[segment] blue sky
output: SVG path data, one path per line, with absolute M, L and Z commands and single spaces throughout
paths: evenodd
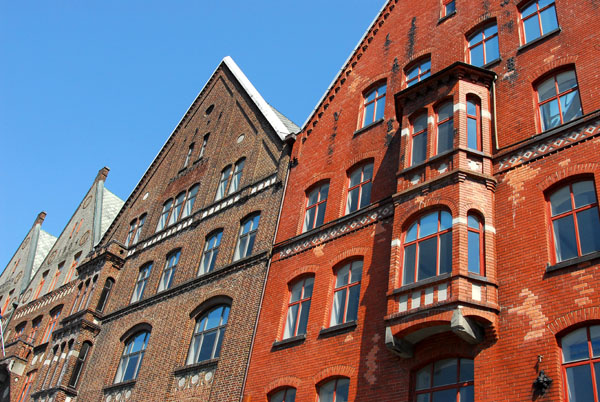
M 383 4 L 385 0 L 219 1 L 92 0 L 84 1 L 57 1 L 41 0 L 34 2 L 0 0 L 0 172 L 0 272 L 6 266 L 41 210 L 48 214 L 42 228 L 55 236 L 59 236 L 100 169 L 105 165 L 111 169 L 106 184 L 107 188 L 125 200 L 162 145 L 223 57 L 231 56 L 266 100 L 299 125 L 304 122 Z

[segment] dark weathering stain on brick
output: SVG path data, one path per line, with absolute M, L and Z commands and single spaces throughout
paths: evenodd
M 413 17 L 411 22 L 411 26 L 408 33 L 408 39 L 406 47 L 406 51 L 407 53 L 406 58 L 411 59 L 413 55 L 414 51 L 415 40 L 416 34 L 416 17 Z

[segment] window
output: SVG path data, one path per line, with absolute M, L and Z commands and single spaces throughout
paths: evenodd
M 542 130 L 547 130 L 572 120 L 582 115 L 582 110 L 578 90 L 577 79 L 573 70 L 569 70 L 555 75 L 540 83 L 536 88 L 537 90 L 539 111 Z
M 453 105 L 451 101 L 447 101 L 437 108 L 436 119 L 437 117 L 437 155 L 453 149 L 454 145 L 453 143 L 454 139 L 453 110 Z
M 436 211 L 423 216 L 410 226 L 405 235 L 404 244 L 404 257 L 403 284 L 405 285 L 442 274 L 451 272 L 452 266 L 452 218 L 449 212 L 443 211 Z
M 481 104 L 478 98 L 470 96 L 467 99 L 467 144 L 468 148 L 480 151 L 482 151 L 481 126 Z
M 348 402 L 349 386 L 349 378 L 337 378 L 326 383 L 319 387 L 319 402 Z
M 337 270 L 330 324 L 332 326 L 356 320 L 358 311 L 360 291 L 360 284 L 363 264 L 361 260 L 356 260 L 343 266 Z
M 411 68 L 407 70 L 406 75 L 406 83 L 407 87 L 412 85 L 430 76 L 431 72 L 431 63 L 430 58 L 426 58 Z
M 209 134 L 206 134 L 203 139 L 203 141 L 201 149 L 199 155 L 198 159 L 202 158 L 205 152 L 207 145 L 209 137 Z
M 234 255 L 234 262 L 240 259 L 251 255 L 255 239 L 259 224 L 260 214 L 256 214 L 242 221 L 238 242 Z
M 187 192 L 183 191 L 175 198 L 175 202 L 170 215 L 170 220 L 169 218 L 168 224 L 169 226 L 175 223 L 178 219 L 184 202 L 186 197 L 186 193 Z
M 136 379 L 144 356 L 150 334 L 149 332 L 141 332 L 127 340 L 117 372 L 114 383 L 118 383 Z
M 238 162 L 237 161 L 234 167 L 233 178 L 232 176 L 231 184 L 228 191 L 228 194 L 231 194 L 239 190 L 241 181 L 242 173 L 244 166 L 245 162 L 245 158 L 241 158 Z
M 63 284 L 68 283 L 72 278 L 82 253 L 80 252 L 75 255 L 72 263 L 70 267 L 64 282 Z
M 37 299 L 43 287 L 47 277 L 49 273 L 49 270 L 43 272 L 39 283 L 32 299 L 33 300 Z
M 472 359 L 449 359 L 441 360 L 426 366 L 417 372 L 415 388 L 416 394 L 416 402 L 443 401 L 447 401 L 474 402 L 474 364 Z
M 37 371 L 34 370 L 27 374 L 27 375 L 24 382 L 18 397 L 18 402 L 24 402 L 28 400 L 28 398 L 31 386 L 33 384 Z
M 564 336 L 560 341 L 562 351 L 563 363 L 563 375 L 567 388 L 567 402 L 598 402 L 600 399 L 600 324 L 588 327 L 580 328 Z
M 471 35 L 468 39 L 468 45 L 469 63 L 477 67 L 481 67 L 495 60 L 499 59 L 499 49 L 497 24 L 494 22 Z
M 166 261 L 165 265 L 159 285 L 158 292 L 168 289 L 171 286 L 176 268 L 179 260 L 180 255 L 180 251 L 176 251 L 168 255 Z
M 29 337 L 30 342 L 35 345 L 35 344 L 37 333 L 41 325 L 42 319 L 41 315 L 40 317 L 35 318 L 32 322 L 32 326 L 31 331 Z
M 290 287 L 290 294 L 284 337 L 285 339 L 306 333 L 307 324 L 310 307 L 314 281 L 314 277 L 308 277 L 299 280 Z
M 195 143 L 191 143 L 188 149 L 188 150 L 184 163 L 183 168 L 186 168 L 189 164 L 189 160 L 190 162 L 191 158 L 194 148 Z
M 468 271 L 480 275 L 484 276 L 484 268 L 483 264 L 484 260 L 484 229 L 482 221 L 476 214 L 468 214 L 467 220 L 468 234 Z
M 90 347 L 91 347 L 91 343 L 87 342 L 84 342 L 80 350 L 70 379 L 68 384 L 70 388 L 75 388 L 77 385 L 82 371 L 83 371 Z
M 128 232 L 127 237 L 125 241 L 125 245 L 126 247 L 129 246 L 130 243 L 133 238 L 134 233 L 137 226 L 137 219 L 135 219 L 131 222 L 130 223 L 130 227 Z
M 216 196 L 214 201 L 217 201 L 224 197 L 229 184 L 229 182 L 231 175 L 231 166 L 227 166 L 221 173 L 221 177 L 219 183 Z
M 275 393 L 269 397 L 269 402 L 295 402 L 296 390 L 295 388 L 287 387 Z
M 411 157 L 412 165 L 415 165 L 424 162 L 427 156 L 427 114 L 423 113 L 414 119 L 411 126 L 412 130 L 412 155 Z
M 571 183 L 560 188 L 552 193 L 549 197 L 551 213 L 551 223 L 557 262 L 574 258 L 600 250 L 600 221 L 594 183 L 590 179 Z
M 186 201 L 181 215 L 181 219 L 183 219 L 191 215 L 195 201 L 199 188 L 199 184 L 196 184 L 190 188 L 188 192 Z
M 14 339 L 15 340 L 21 339 L 21 338 L 23 335 L 27 323 L 25 322 L 22 323 L 16 326 L 15 330 Z
M 368 92 L 364 98 L 363 111 L 363 115 L 362 128 L 378 120 L 383 119 L 384 115 L 386 88 L 385 83 Z
M 187 359 L 187 365 L 201 362 L 207 360 L 214 359 L 219 357 L 228 318 L 230 307 L 226 305 L 222 305 L 214 308 L 197 319 L 195 328 Z
M 48 293 L 53 291 L 55 288 L 59 278 L 62 272 L 64 266 L 64 262 L 61 262 L 58 266 L 56 271 L 50 284 L 49 285 L 48 289 Z
M 47 325 L 41 340 L 41 344 L 47 343 L 51 338 L 52 333 L 57 323 L 60 316 L 61 310 L 61 308 L 59 308 L 50 313 L 50 320 Z
M 443 16 L 448 16 L 455 12 L 456 10 L 455 0 L 444 0 L 443 9 Z
M 349 177 L 349 183 L 347 200 L 346 215 L 370 204 L 373 170 L 373 163 L 369 163 L 358 167 L 351 171 Z
M 99 312 L 103 312 L 111 292 L 112 288 L 114 284 L 114 280 L 112 278 L 108 278 L 106 281 L 100 296 L 96 309 Z
M 6 298 L 5 302 L 1 310 L 0 311 L 0 316 L 4 316 L 5 313 L 7 309 L 12 296 L 14 292 L 14 289 L 12 289 L 8 294 Z
M 130 227 L 125 244 L 126 247 L 136 244 L 139 240 L 146 218 L 146 214 L 142 214 L 139 218 L 134 220 L 130 223 Z
M 214 269 L 219 249 L 219 247 L 223 231 L 219 229 L 219 231 L 211 235 L 206 239 L 205 244 L 204 250 L 199 269 L 199 276 L 210 272 Z
M 137 302 L 137 301 L 141 300 L 144 291 L 146 286 L 147 281 L 151 271 L 152 263 L 148 263 L 141 268 L 138 275 L 138 279 L 137 279 L 133 294 L 132 293 L 131 303 Z
M 174 200 L 170 199 L 163 204 L 163 208 L 160 216 L 156 230 L 156 232 L 158 232 L 164 228 L 166 227 L 167 222 L 170 212 L 173 201 Z
M 554 0 L 536 0 L 531 2 L 525 7 L 520 10 L 522 27 L 521 25 L 523 43 L 528 43 L 558 28 L 558 25 Z
M 308 231 L 323 224 L 326 208 L 329 186 L 328 182 L 315 187 L 308 193 L 303 231 Z

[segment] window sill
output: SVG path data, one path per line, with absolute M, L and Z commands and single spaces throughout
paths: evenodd
M 456 10 L 442 17 L 438 20 L 438 25 L 449 19 L 458 13 L 457 12 Z
M 451 277 L 451 273 L 446 273 L 440 275 L 425 279 L 409 284 L 402 286 L 393 290 L 389 295 L 393 295 L 424 286 L 434 284 L 438 282 L 446 280 Z
M 384 120 L 384 118 L 381 118 L 357 130 L 353 133 L 353 137 L 355 137 L 372 128 L 381 124 Z
M 538 43 L 543 41 L 548 38 L 562 31 L 563 30 L 559 27 L 555 29 L 533 40 L 522 45 L 517 49 L 517 53 L 519 53 Z
M 321 329 L 319 333 L 319 337 L 326 337 L 335 336 L 344 333 L 353 331 L 357 326 L 357 321 L 352 321 L 340 324 L 327 328 Z
M 102 389 L 104 393 L 106 393 L 119 390 L 125 388 L 133 387 L 136 383 L 136 379 L 131 379 L 133 380 L 128 380 L 123 382 L 117 383 L 110 385 L 106 386 Z
M 198 371 L 204 368 L 215 366 L 219 362 L 219 358 L 215 358 L 192 364 L 181 367 L 174 370 L 173 373 L 175 375 L 179 375 L 184 374 L 189 372 Z
M 547 264 L 546 268 L 546 272 L 549 273 L 566 268 L 579 265 L 579 264 L 591 261 L 596 259 L 600 259 L 600 252 L 596 252 L 588 254 L 583 256 L 574 258 L 560 262 L 556 264 L 552 265 Z
M 281 340 L 279 341 L 275 341 L 272 346 L 272 349 L 275 350 L 283 349 L 289 347 L 295 346 L 304 342 L 306 338 L 306 334 L 301 334 L 303 335 L 299 335 Z
M 499 57 L 483 65 L 481 68 L 486 69 L 491 69 L 489 68 L 501 62 L 503 58 Z
M 397 177 L 405 174 L 411 171 L 426 167 L 429 164 L 439 159 L 453 155 L 457 150 L 459 148 L 454 148 L 435 155 L 417 164 L 408 167 L 396 173 Z

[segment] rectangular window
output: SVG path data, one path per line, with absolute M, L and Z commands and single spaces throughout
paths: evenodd
M 411 68 L 406 72 L 406 86 L 408 87 L 430 76 L 431 72 L 431 63 L 430 58 L 426 58 Z
M 189 161 L 190 162 L 194 147 L 194 143 L 193 143 L 189 146 L 188 150 L 184 163 L 183 168 L 185 168 L 189 165 Z
M 149 263 L 141 268 L 139 272 L 138 277 L 130 303 L 133 303 L 141 300 L 146 286 L 147 281 L 151 271 L 152 263 Z
M 577 79 L 573 70 L 569 70 L 555 75 L 538 84 L 536 88 L 538 96 L 540 117 L 542 130 L 546 130 L 561 125 L 582 115 L 582 109 L 578 89 Z
M 256 214 L 242 222 L 239 235 L 238 242 L 235 252 L 234 257 L 234 262 L 240 259 L 251 255 L 253 248 L 258 227 L 260 218 L 260 214 Z
M 138 222 L 134 237 L 133 238 L 131 242 L 132 245 L 137 243 L 139 241 L 141 234 L 146 218 L 146 214 L 144 214 L 139 218 Z
M 347 214 L 351 213 L 370 204 L 373 172 L 373 163 L 369 163 L 356 168 L 349 174 L 349 185 L 347 199 L 346 215 Z
M 347 322 L 355 321 L 357 317 L 359 303 L 360 285 L 363 263 L 359 260 L 345 265 L 338 270 L 336 274 L 336 280 L 333 301 L 333 305 L 331 313 L 330 326 L 341 324 Z
M 61 309 L 59 309 L 52 313 L 51 314 L 50 320 L 48 323 L 44 332 L 44 335 L 42 336 L 41 343 L 47 343 L 51 338 L 52 333 L 58 321 L 59 316 L 60 318 Z
M 377 87 L 368 92 L 364 98 L 363 111 L 363 123 L 361 128 L 381 119 L 383 119 L 384 115 L 386 88 L 386 83 Z
M 469 55 L 469 63 L 475 66 L 481 67 L 500 58 L 499 52 L 497 24 L 493 23 L 471 35 L 468 39 Z
M 411 156 L 412 165 L 416 165 L 425 161 L 427 156 L 427 114 L 423 114 L 414 119 L 412 126 L 412 158 Z
M 73 261 L 65 278 L 64 284 L 68 283 L 72 278 L 76 268 L 79 262 L 79 260 L 81 256 L 81 251 L 74 256 L 74 257 Z
M 558 24 L 554 0 L 536 0 L 529 3 L 521 9 L 521 27 L 524 45 L 554 30 L 558 29 Z
M 240 187 L 241 180 L 243 168 L 245 163 L 245 159 L 240 159 L 235 165 L 234 170 L 232 178 L 230 187 L 228 193 L 229 194 L 236 192 Z
M 304 225 L 304 231 L 310 230 L 323 224 L 327 201 L 329 187 L 329 183 L 325 183 L 315 188 L 308 193 Z
M 186 192 L 184 191 L 177 195 L 168 223 L 169 226 L 177 222 L 178 219 L 186 196 Z
M 158 290 L 159 292 L 170 288 L 179 259 L 180 255 L 180 250 L 167 256 L 167 258 L 161 279 L 160 281 Z
M 203 139 L 203 141 L 199 156 L 198 159 L 202 158 L 205 152 L 207 145 L 207 143 L 209 138 L 209 134 L 206 134 Z
M 165 228 L 167 223 L 173 202 L 173 200 L 171 199 L 169 200 L 163 204 L 163 208 L 157 225 L 156 232 L 158 232 Z
M 221 176 L 218 187 L 217 192 L 215 199 L 215 201 L 217 201 L 224 197 L 226 193 L 231 175 L 231 166 L 232 165 L 228 166 L 222 171 Z
M 446 102 L 437 109 L 437 154 L 441 154 L 454 148 L 454 136 L 453 113 L 453 106 L 452 102 Z
M 218 254 L 221 237 L 223 232 L 221 230 L 207 238 L 205 244 L 204 251 L 200 265 L 199 272 L 198 274 L 201 275 L 211 272 L 214 268 Z

